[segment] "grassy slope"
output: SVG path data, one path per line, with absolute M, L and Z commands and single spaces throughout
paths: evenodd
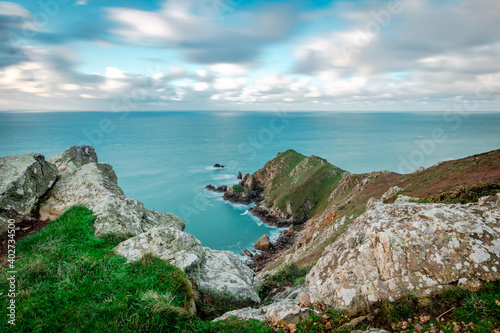
M 118 237 L 94 238 L 92 227 L 95 218 L 87 208 L 75 206 L 41 231 L 19 242 L 16 249 L 17 257 L 17 315 L 16 326 L 12 327 L 5 320 L 7 312 L 6 305 L 9 300 L 6 294 L 8 289 L 6 268 L 2 268 L 0 275 L 0 297 L 2 305 L 0 309 L 0 331 L 5 331 L 7 326 L 12 332 L 220 332 L 260 332 L 265 330 L 261 324 L 235 321 L 220 323 L 204 322 L 186 312 L 194 293 L 184 273 L 163 261 L 147 255 L 141 262 L 125 264 L 125 258 L 115 255 L 112 250 L 122 239 Z
M 315 156 L 311 156 L 308 161 L 297 173 L 291 176 L 291 172 L 301 164 L 307 157 L 292 150 L 287 150 L 271 161 L 259 172 L 266 173 L 266 168 L 278 170 L 272 180 L 271 187 L 266 191 L 268 196 L 273 203 L 273 206 L 278 207 L 282 212 L 287 213 L 287 203 L 291 205 L 293 217 L 307 219 L 316 214 L 323 211 L 326 207 L 329 195 L 336 186 L 341 176 L 344 171 L 332 165 L 325 160 Z M 308 200 L 313 206 L 311 212 L 304 206 Z

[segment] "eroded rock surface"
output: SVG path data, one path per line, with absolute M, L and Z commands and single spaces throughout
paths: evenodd
M 195 283 L 200 291 L 219 297 L 236 304 L 244 304 L 242 303 L 256 304 L 260 302 L 254 281 L 254 274 L 234 253 L 226 251 L 216 251 L 204 246 L 205 257 L 200 266 L 198 271 L 189 276 Z
M 204 258 L 205 254 L 202 248 L 200 241 L 191 235 L 174 228 L 152 228 L 146 232 L 131 238 L 119 244 L 115 249 L 116 253 L 125 257 L 130 261 L 136 261 L 141 259 L 145 254 L 150 253 L 154 256 L 164 260 L 186 272 L 196 269 Z
M 171 213 L 158 212 L 148 209 L 138 200 L 127 198 L 117 183 L 117 178 L 110 164 L 91 162 L 97 159 L 91 148 L 73 147 L 51 159 L 57 164 L 58 169 L 62 171 L 56 184 L 52 189 L 48 200 L 41 206 L 40 213 L 44 216 L 54 218 L 59 216 L 72 206 L 78 204 L 83 205 L 92 210 L 97 217 L 94 227 L 96 236 L 111 233 L 122 233 L 136 235 L 155 227 L 170 227 L 183 230 L 186 222 Z
M 74 146 L 57 155 L 50 158 L 48 161 L 56 166 L 60 174 L 67 172 L 72 172 L 84 165 L 90 163 L 98 163 L 98 158 L 93 147 L 89 146 Z
M 373 201 L 371 209 L 362 214 L 335 242 L 326 248 L 322 256 L 306 278 L 307 289 L 301 294 L 302 300 L 310 302 L 323 302 L 336 309 L 355 313 L 367 309 L 376 302 L 383 299 L 396 299 L 409 293 L 419 297 L 425 297 L 438 293 L 449 286 L 457 284 L 470 289 L 476 289 L 481 285 L 480 281 L 492 281 L 500 279 L 500 209 L 495 203 L 472 204 L 422 204 L 407 202 L 389 204 Z
M 225 320 L 232 317 L 242 319 L 240 320 L 253 319 L 264 321 L 267 320 L 273 322 L 282 322 L 286 324 L 296 324 L 307 318 L 315 311 L 308 307 L 302 307 L 298 305 L 298 294 L 303 290 L 303 286 L 293 288 L 289 288 L 284 292 L 278 295 L 270 305 L 254 308 L 249 307 L 228 312 L 213 321 Z
M 164 260 L 184 271 L 202 295 L 208 295 L 212 299 L 222 300 L 226 303 L 247 305 L 256 304 L 260 302 L 254 282 L 254 273 L 233 253 L 225 251 L 218 251 L 202 247 L 200 241 L 193 236 L 173 228 L 153 228 L 144 233 L 140 234 L 121 243 L 114 249 L 116 253 L 125 257 L 130 261 L 140 260 L 145 254 L 150 253 L 154 256 Z
M 57 174 L 57 169 L 51 164 L 46 161 L 43 155 L 35 153 L 22 155 L 2 157 L 0 159 L 0 235 L 6 231 L 8 219 L 28 214 L 36 208 L 40 198 L 52 187 L 56 180 Z

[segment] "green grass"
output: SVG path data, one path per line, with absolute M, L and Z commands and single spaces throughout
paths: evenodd
M 232 186 L 234 193 L 240 193 L 244 192 L 245 189 L 243 189 L 245 188 L 239 185 L 234 185 Z
M 292 211 L 289 217 L 293 217 L 298 220 L 305 220 L 315 215 L 320 213 L 327 207 L 329 195 L 339 182 L 341 175 L 344 171 L 332 165 L 325 160 L 318 157 L 312 157 L 309 161 L 304 169 L 292 176 L 289 175 L 300 163 L 304 161 L 307 157 L 292 150 L 288 150 L 269 162 L 264 168 L 270 170 L 278 170 L 273 178 L 273 182 L 270 189 L 267 194 L 278 208 L 287 215 L 287 204 L 290 204 Z M 310 211 L 308 208 L 308 203 L 313 207 Z
M 262 300 L 266 298 L 270 293 L 274 289 L 281 286 L 297 286 L 305 282 L 305 277 L 310 270 L 309 267 L 300 266 L 294 264 L 286 266 L 277 273 L 264 279 L 264 280 L 258 291 L 259 292 L 259 296 Z
M 446 333 L 453 333 L 453 322 L 472 324 L 474 328 L 469 330 L 472 332 L 489 333 L 494 329 L 500 328 L 500 281 L 490 283 L 485 283 L 479 291 L 474 292 L 461 288 L 456 288 L 447 290 L 440 294 L 429 299 L 427 304 L 423 304 L 416 298 L 411 295 L 408 295 L 394 302 L 390 302 L 386 301 L 381 303 L 380 311 L 375 320 L 377 327 L 384 328 L 391 330 L 391 325 L 399 322 L 417 317 L 423 314 L 431 316 L 431 320 L 423 325 L 425 331 L 430 329 L 431 324 Z M 436 321 L 436 318 L 445 313 L 444 322 Z M 415 322 L 409 324 L 412 329 Z
M 189 314 L 188 308 L 195 294 L 185 274 L 175 267 L 150 255 L 146 255 L 141 261 L 127 264 L 125 258 L 115 255 L 112 249 L 126 237 L 118 235 L 95 239 L 92 227 L 95 219 L 90 210 L 76 205 L 41 231 L 28 237 L 17 244 L 16 281 L 17 294 L 16 298 L 16 326 L 11 326 L 4 320 L 7 316 L 8 288 L 7 278 L 8 274 L 4 267 L 0 273 L 0 301 L 2 305 L 0 309 L 0 331 L 25 332 L 228 332 L 260 332 L 266 330 L 261 323 L 233 321 L 218 323 L 205 322 Z

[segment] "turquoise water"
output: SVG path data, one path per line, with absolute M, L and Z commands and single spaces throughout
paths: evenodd
M 82 113 L 0 113 L 0 156 L 37 152 L 44 154 L 47 158 L 59 153 L 71 146 L 79 144 L 92 144 L 96 149 L 100 161 L 112 164 L 120 184 L 127 196 L 143 201 L 147 208 L 174 213 L 187 221 L 186 231 L 198 237 L 205 246 L 239 252 L 253 243 L 264 233 L 275 235 L 279 231 L 263 224 L 247 212 L 248 207 L 222 201 L 220 194 L 206 191 L 203 186 L 210 183 L 216 186 L 235 183 L 238 171 L 254 172 L 281 151 L 294 149 L 306 155 L 315 154 L 348 171 L 358 173 L 384 169 L 408 173 L 421 166 L 428 167 L 440 161 L 459 158 L 500 148 L 500 113 L 466 115 L 435 113 L 318 113 L 202 112 L 180 112 L 158 113 L 149 112 L 123 113 Z M 212 169 L 215 163 L 224 164 L 226 169 Z

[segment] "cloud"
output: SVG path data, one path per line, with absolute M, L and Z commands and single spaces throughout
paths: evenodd
M 500 56 L 500 2 L 485 0 L 438 3 L 427 0 L 418 1 L 408 0 L 402 2 L 402 10 L 392 14 L 387 2 L 349 4 L 334 5 L 330 14 L 336 16 L 338 12 L 351 21 L 347 28 L 324 33 L 304 42 L 294 52 L 296 73 L 318 77 L 325 82 L 324 92 L 327 96 L 369 100 L 383 100 L 407 104 L 425 99 L 445 99 L 463 95 L 472 95 L 484 76 L 500 72 L 500 64 L 497 60 Z M 343 6 L 342 11 L 335 10 L 336 6 Z
M 204 2 L 193 0 L 166 0 L 160 10 L 153 12 L 127 8 L 111 8 L 107 10 L 109 19 L 117 24 L 117 28 L 110 30 L 114 34 L 120 36 L 129 42 L 139 45 L 150 45 L 178 49 L 185 53 L 187 60 L 194 63 L 210 64 L 221 63 L 241 63 L 255 60 L 264 47 L 274 42 L 290 37 L 296 21 L 297 12 L 287 5 L 267 5 L 257 12 L 234 11 L 222 22 L 210 2 Z

